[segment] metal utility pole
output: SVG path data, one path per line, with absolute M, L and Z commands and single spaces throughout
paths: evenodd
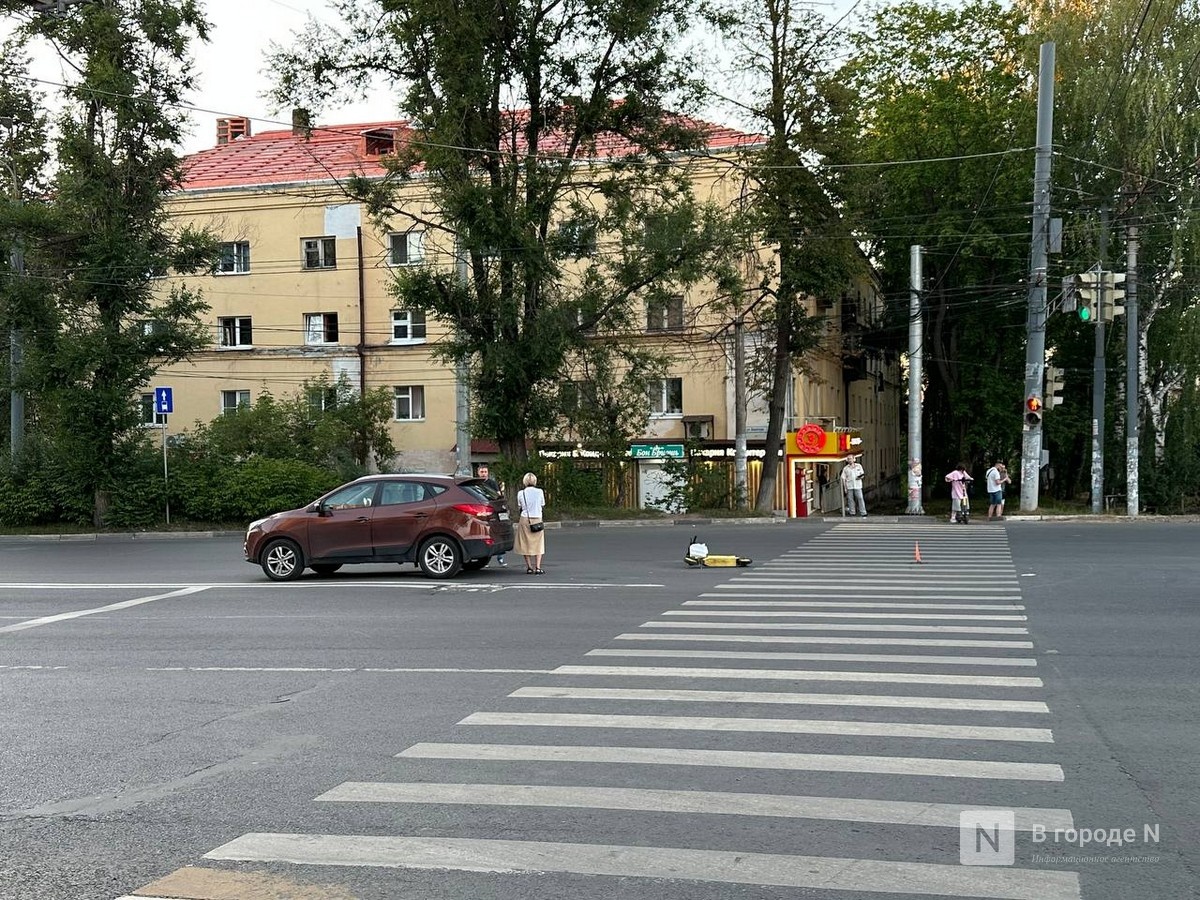
M 1139 345 L 1140 329 L 1137 292 L 1137 274 L 1138 230 L 1136 225 L 1129 225 L 1127 229 L 1127 268 L 1125 289 L 1126 343 L 1126 488 L 1127 516 L 1136 517 L 1139 513 L 1139 378 L 1140 360 Z
M 456 408 L 456 475 L 463 476 L 472 474 L 470 456 L 469 391 L 469 365 L 466 357 L 460 357 L 456 362 L 455 394 Z M 465 248 L 460 238 L 456 238 L 456 271 L 460 285 L 467 289 L 469 282 L 468 263 Z
M 922 462 L 922 438 L 923 404 L 922 393 L 923 371 L 923 317 L 921 293 L 923 285 L 923 271 L 922 248 L 913 244 L 910 248 L 910 305 L 908 358 L 909 370 L 908 386 L 909 484 L 909 497 L 906 514 L 924 515 L 922 499 L 922 476 L 917 474 L 916 467 Z
M 1041 398 L 1045 348 L 1045 333 L 1047 313 L 1048 236 L 1050 213 L 1050 184 L 1052 153 L 1055 55 L 1055 42 L 1044 42 L 1040 49 L 1035 168 L 1033 201 L 1031 260 L 1027 320 L 1027 348 L 1025 372 L 1025 396 Z M 1039 476 L 1042 448 L 1042 423 L 1030 424 L 1026 418 L 1023 432 L 1020 507 L 1021 511 L 1035 511 L 1038 506 Z
M 739 510 L 749 509 L 747 467 L 746 426 L 746 396 L 744 334 L 744 316 L 739 312 L 734 321 L 734 390 L 735 444 L 735 492 Z
M 1108 207 L 1103 205 L 1100 216 L 1101 228 L 1099 243 L 1100 262 L 1096 268 L 1098 289 L 1097 304 L 1098 315 L 1095 326 L 1093 381 L 1092 435 L 1091 502 L 1091 512 L 1096 515 L 1103 511 L 1103 487 L 1106 380 L 1105 361 L 1106 279 L 1104 274 L 1108 240 Z

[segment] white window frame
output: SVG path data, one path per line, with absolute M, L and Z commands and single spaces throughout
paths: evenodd
M 253 332 L 252 317 L 247 316 L 218 317 L 218 345 L 220 349 L 230 350 L 253 349 Z M 248 340 L 242 341 L 245 336 Z
M 143 428 L 161 428 L 166 426 L 168 414 L 156 412 L 155 394 L 153 392 L 140 394 L 141 424 Z
M 214 274 L 218 276 L 248 274 L 250 273 L 250 245 L 248 241 L 234 241 L 220 243 L 221 255 Z M 229 257 L 226 256 L 226 248 L 229 248 Z
M 251 395 L 250 390 L 246 389 L 221 390 L 221 414 L 226 415 L 237 412 L 239 409 L 248 408 L 251 404 Z M 232 398 L 236 401 L 233 406 L 229 405 L 228 400 Z
M 388 249 L 387 262 L 390 267 L 400 267 L 418 265 L 424 261 L 424 254 L 425 232 L 418 229 L 406 232 L 396 232 L 388 234 Z
M 305 313 L 304 318 L 304 325 L 305 345 L 338 345 L 340 335 L 338 317 L 338 313 Z
M 649 394 L 651 418 L 681 418 L 683 414 L 683 387 L 682 378 L 674 377 L 668 377 L 650 385 Z M 672 391 L 671 389 L 672 383 L 678 383 L 679 406 L 677 410 L 670 408 Z
M 427 323 L 425 311 L 420 309 L 392 309 L 391 318 L 392 337 L 390 343 L 394 345 L 409 345 L 427 343 Z M 400 336 L 402 328 L 405 336 Z
M 323 236 L 302 239 L 302 266 L 305 271 L 317 271 L 337 268 L 336 249 L 336 238 L 332 236 Z M 315 253 L 316 265 L 310 265 L 310 253 Z
M 426 416 L 426 407 L 423 385 L 394 386 L 393 409 L 394 420 L 401 422 L 411 422 L 424 421 Z M 408 415 L 402 418 L 400 404 L 403 399 L 408 405 Z

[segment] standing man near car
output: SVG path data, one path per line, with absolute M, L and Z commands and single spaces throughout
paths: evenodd
M 500 484 L 494 479 L 490 477 L 488 465 L 484 464 L 478 467 L 477 473 L 477 477 L 483 480 L 486 485 L 499 494 L 503 495 L 503 490 Z M 507 567 L 506 557 L 506 553 L 498 553 L 495 558 L 500 567 Z

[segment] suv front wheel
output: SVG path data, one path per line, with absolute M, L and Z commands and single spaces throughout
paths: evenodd
M 435 536 L 428 539 L 421 545 L 417 560 L 419 567 L 427 577 L 441 579 L 450 578 L 457 574 L 462 566 L 462 553 L 456 541 L 451 538 L 443 536 Z
M 267 577 L 275 581 L 294 580 L 302 574 L 304 567 L 303 554 L 299 546 L 289 539 L 277 539 L 269 542 L 262 550 L 260 556 L 260 564 Z

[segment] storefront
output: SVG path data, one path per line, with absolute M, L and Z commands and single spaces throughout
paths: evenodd
M 834 427 L 830 430 L 816 423 L 808 423 L 786 434 L 786 453 L 784 461 L 787 481 L 787 511 L 789 517 L 805 517 L 827 513 L 839 513 L 843 504 L 839 476 L 843 464 L 861 451 L 862 438 L 859 429 Z

